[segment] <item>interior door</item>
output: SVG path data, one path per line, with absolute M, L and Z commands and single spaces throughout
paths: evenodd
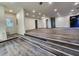
M 35 29 L 38 29 L 38 22 L 39 21 L 35 20 Z
M 55 28 L 56 27 L 55 24 L 55 17 L 51 17 L 51 28 Z
M 48 28 L 48 19 L 46 19 L 46 28 Z

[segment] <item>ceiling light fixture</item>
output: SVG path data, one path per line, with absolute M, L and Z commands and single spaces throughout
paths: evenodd
M 44 19 L 46 17 L 41 17 L 41 19 Z
M 38 14 L 41 15 L 41 13 Z
M 50 4 L 52 4 L 52 2 L 47 2 Z
M 57 12 L 57 15 L 60 16 L 59 12 Z
M 37 11 L 33 10 L 32 12 L 35 13 Z
M 75 2 L 74 4 L 75 6 L 79 4 L 79 2 Z
M 9 12 L 13 12 L 13 10 L 9 10 Z
M 54 9 L 55 12 L 57 12 L 57 9 Z
M 72 8 L 71 12 L 75 11 L 73 10 Z

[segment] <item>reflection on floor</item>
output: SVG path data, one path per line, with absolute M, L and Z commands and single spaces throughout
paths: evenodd
M 16 33 L 14 34 L 8 34 L 7 36 L 8 40 L 12 39 L 17 37 L 19 35 Z
M 46 38 L 53 40 L 63 41 L 68 42 L 79 44 L 79 28 L 56 28 L 54 29 L 41 29 L 33 30 L 29 32 L 26 33 L 26 34 L 38 37 L 44 38 L 48 39 Z
M 0 55 L 5 56 L 47 56 L 45 55 L 50 56 L 52 56 L 55 55 L 43 49 L 37 45 L 33 43 L 29 42 L 31 41 L 26 40 L 30 38 L 25 39 L 23 38 L 17 38 L 12 40 L 11 40 L 1 43 L 0 44 Z
M 79 56 L 79 40 L 78 42 L 79 38 L 78 40 L 79 36 L 79 29 L 77 28 L 73 29 L 75 28 L 69 28 L 71 29 L 67 28 L 58 28 L 54 29 L 43 29 L 33 30 L 29 32 L 26 33 L 26 35 L 14 35 L 18 37 L 17 38 L 13 38 L 10 40 L 0 43 L 0 55 L 3 56 L 69 56 L 73 55 L 75 56 Z

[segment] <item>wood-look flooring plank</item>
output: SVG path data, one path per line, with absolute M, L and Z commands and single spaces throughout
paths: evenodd
M 31 39 L 26 39 L 28 40 L 32 43 L 36 43 L 35 44 L 40 46 L 40 47 L 49 51 L 55 54 L 60 55 L 72 55 L 70 54 L 69 54 L 63 51 L 58 50 L 54 48 L 52 48 L 49 46 L 45 45 L 45 43 L 41 43 L 33 40 Z M 25 36 L 24 38 L 26 38 Z
M 79 28 L 56 28 L 54 29 L 40 29 L 34 30 L 27 32 L 26 33 L 30 35 L 34 35 L 35 36 L 48 38 L 53 39 L 65 41 L 73 43 L 75 43 L 79 44 Z
M 40 56 L 41 54 L 41 56 L 45 55 L 47 54 L 46 53 L 44 55 L 44 51 L 45 52 L 48 52 L 46 51 L 43 49 L 39 47 L 38 47 L 30 42 L 28 41 L 25 42 L 23 39 L 21 42 L 25 43 L 25 46 L 29 44 L 30 44 L 28 48 L 32 50 L 30 51 L 33 51 L 35 54 Z M 49 56 L 51 54 L 48 53 L 47 53 Z M 52 53 L 51 56 L 52 55 L 53 55 Z
M 28 32 L 26 33 L 29 34 L 41 37 L 48 38 L 46 39 L 50 38 L 50 40 L 45 41 L 35 38 L 26 36 L 22 36 L 18 35 L 17 37 L 19 38 L 15 38 L 11 40 L 5 41 L 7 42 L 0 43 L 0 56 L 48 56 L 63 55 L 61 56 L 66 55 L 78 55 L 79 54 L 78 51 L 79 53 L 79 48 L 74 46 L 72 48 L 71 45 L 73 44 L 69 45 L 68 44 L 68 43 L 65 44 L 67 45 L 64 45 L 66 41 L 67 42 L 76 44 L 79 44 L 79 29 L 72 29 L 66 28 L 62 28 L 60 29 L 56 28 L 54 29 L 39 29 Z M 52 42 L 53 40 L 57 41 L 55 40 L 62 41 L 63 42 L 63 46 L 61 42 L 60 43 Z M 15 35 L 14 35 L 12 36 L 17 36 Z M 22 37 L 24 38 L 21 38 Z
M 23 41 L 17 40 L 15 41 L 20 45 L 21 45 L 22 48 L 21 49 L 23 48 L 22 52 L 26 53 L 24 52 L 28 53 L 28 55 L 32 56 L 36 54 L 34 53 L 30 50 L 29 45 L 25 45 L 25 44 L 21 42 Z
M 31 48 L 34 52 L 34 49 L 36 53 L 37 52 L 39 52 L 41 56 L 43 53 L 46 57 L 46 55 L 51 55 L 49 56 L 54 55 L 55 57 L 55 54 L 53 54 L 47 51 L 42 48 L 39 47 L 39 46 L 32 43 L 24 39 L 24 43 L 25 42 L 29 44 L 31 44 L 32 48 Z M 35 54 L 39 55 L 37 53 Z

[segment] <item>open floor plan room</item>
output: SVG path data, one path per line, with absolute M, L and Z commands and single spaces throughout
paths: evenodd
M 0 2 L 0 56 L 79 56 L 79 9 L 79 2 L 50 2 L 52 3 L 46 2 L 13 2 Z

